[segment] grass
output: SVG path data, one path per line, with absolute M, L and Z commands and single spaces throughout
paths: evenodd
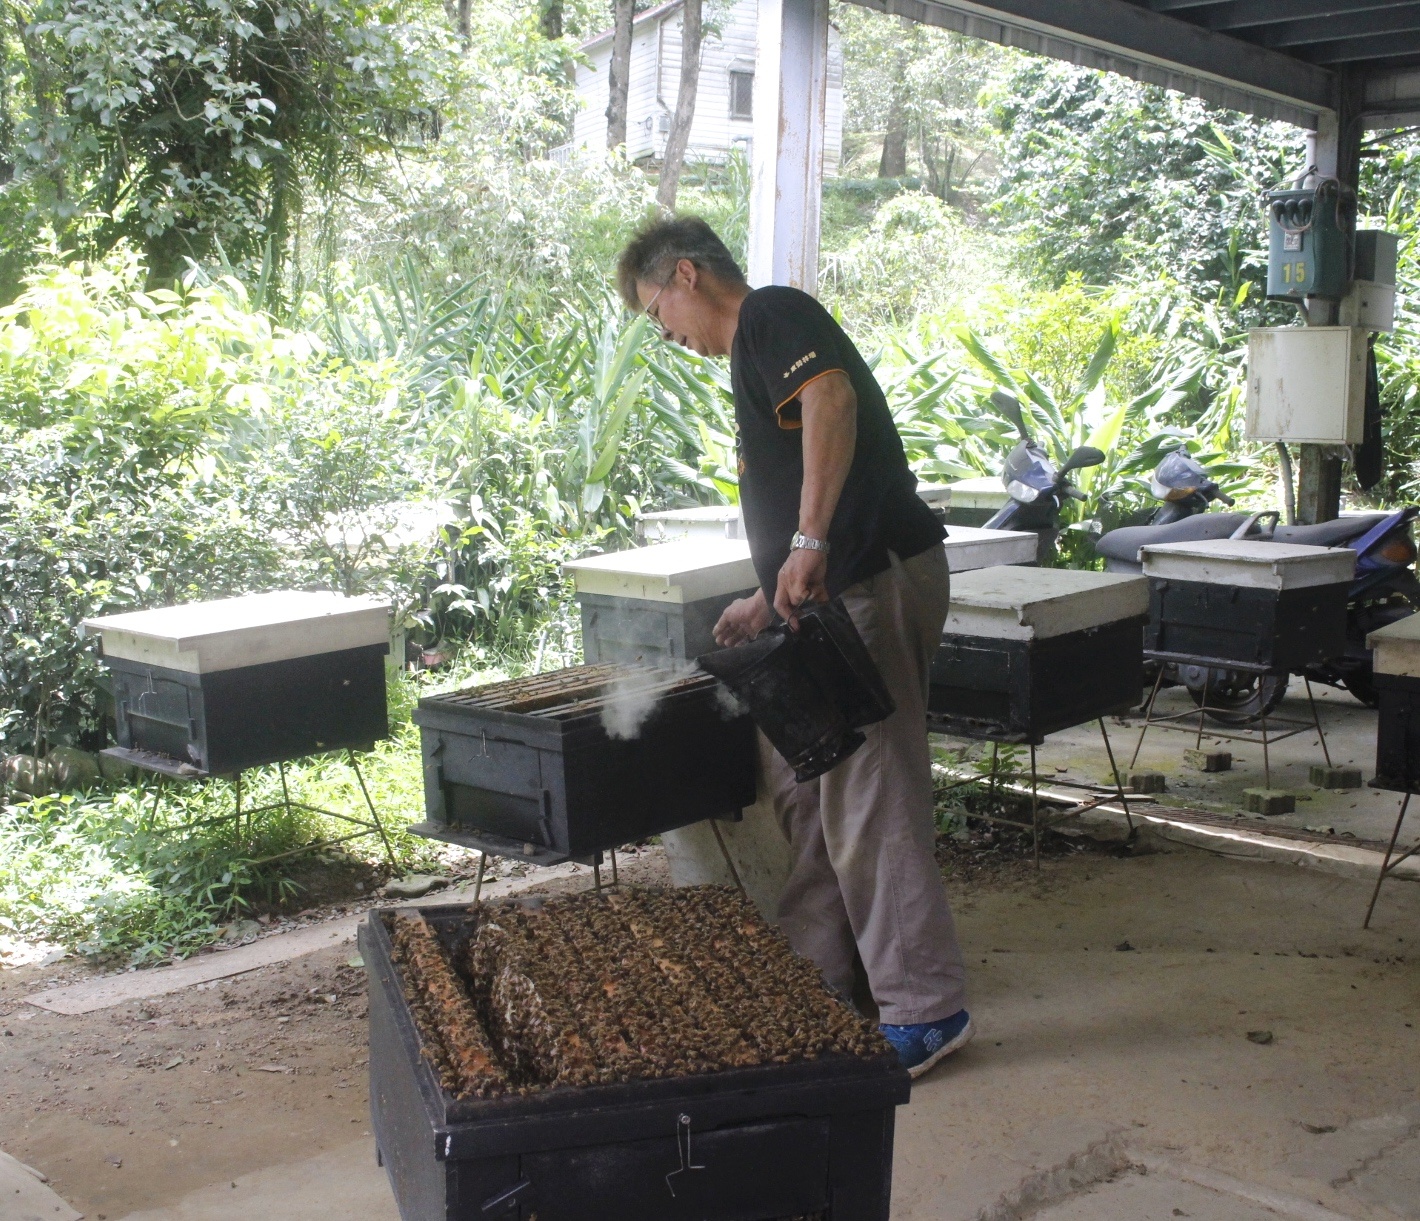
M 307 852 L 259 865 L 263 858 L 351 832 L 346 823 L 303 810 L 259 815 L 249 834 L 233 822 L 234 790 L 229 781 L 176 782 L 143 775 L 127 783 L 0 805 L 0 965 L 36 959 L 44 950 L 63 949 L 106 963 L 151 965 L 186 956 L 217 940 L 233 921 L 259 913 L 287 914 L 368 892 L 393 872 L 378 836 L 370 835 L 315 853 Z M 498 656 L 470 648 L 447 669 L 400 675 L 390 685 L 391 736 L 359 759 L 369 792 L 389 834 L 397 873 L 447 869 L 471 853 L 409 835 L 403 828 L 424 818 L 419 732 L 409 719 L 418 696 L 575 662 L 544 649 Z M 287 765 L 291 798 L 336 811 L 366 812 L 358 784 L 343 755 L 333 753 Z M 243 773 L 243 807 L 249 809 L 280 801 L 279 770 L 270 766 Z

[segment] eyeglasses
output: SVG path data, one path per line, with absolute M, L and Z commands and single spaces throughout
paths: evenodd
M 660 296 L 674 279 L 675 271 L 673 270 L 668 278 L 662 284 L 644 308 L 643 313 L 654 321 L 661 330 L 665 330 L 655 306 Z

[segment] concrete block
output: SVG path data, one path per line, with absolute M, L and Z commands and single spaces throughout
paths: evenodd
M 1362 784 L 1362 771 L 1359 767 L 1314 765 L 1310 767 L 1309 783 L 1319 788 L 1333 790 L 1347 790 L 1360 788 Z
M 1289 792 L 1281 790 L 1258 788 L 1248 788 L 1244 790 L 1245 807 L 1248 812 L 1268 816 L 1276 816 L 1294 812 L 1296 807 L 1295 796 Z
M 1232 757 L 1230 752 L 1222 750 L 1190 749 L 1184 751 L 1186 765 L 1196 770 L 1208 773 L 1227 771 L 1232 768 Z
M 1166 790 L 1166 776 L 1161 772 L 1146 770 L 1131 770 L 1126 775 L 1126 781 L 1128 788 L 1137 793 L 1158 793 Z

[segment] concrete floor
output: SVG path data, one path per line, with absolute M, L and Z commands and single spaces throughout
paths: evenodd
M 1309 767 L 1325 762 L 1315 731 L 1311 728 L 1270 746 L 1271 787 L 1291 791 L 1298 799 L 1295 813 L 1259 820 L 1265 824 L 1308 829 L 1382 843 L 1388 840 L 1398 813 L 1401 795 L 1365 785 L 1374 775 L 1377 714 L 1343 691 L 1314 684 L 1317 709 L 1333 764 L 1360 767 L 1364 786 L 1351 791 L 1323 791 L 1309 784 Z M 1250 732 L 1246 741 L 1230 741 L 1209 733 L 1205 725 L 1204 749 L 1229 751 L 1233 757 L 1232 770 L 1207 775 L 1185 766 L 1184 751 L 1195 746 L 1195 733 L 1153 726 L 1147 732 L 1135 766 L 1165 772 L 1169 786 L 1160 803 L 1234 815 L 1244 809 L 1243 788 L 1264 786 L 1263 754 L 1258 734 Z M 1048 777 L 1057 765 L 1069 769 L 1061 775 L 1087 780 L 1103 780 L 1109 772 L 1097 725 L 1092 723 L 1051 736 L 1038 752 L 1040 775 Z M 1109 731 L 1120 767 L 1127 768 L 1144 722 L 1137 718 L 1108 718 Z M 1312 721 L 1302 681 L 1293 677 L 1286 697 L 1274 716 L 1308 723 Z M 1162 690 L 1156 704 L 1156 716 L 1185 712 L 1196 707 L 1184 687 Z M 1196 715 L 1178 723 L 1196 729 Z M 1281 733 L 1295 726 L 1276 726 Z
M 1365 883 L 1281 865 L 1228 860 L 1183 848 L 1136 857 L 1081 852 L 955 895 L 980 1033 L 972 1045 L 916 1085 L 911 1102 L 898 1112 L 893 1215 L 895 1221 L 1004 1221 L 1031 1216 L 1066 1221 L 1191 1217 L 1235 1221 L 1278 1216 L 1315 1220 L 1420 1218 L 1420 953 L 1420 886 L 1391 884 L 1369 933 L 1358 927 L 1367 896 Z M 151 1183 L 147 1205 L 124 1221 L 239 1221 L 393 1220 L 398 1215 L 367 1135 L 352 1136 L 313 1155 L 257 1158 L 247 1169 L 193 1190 L 191 1177 L 169 1196 Z M 260 1112 L 237 1124 L 227 1115 L 226 1142 L 269 1149 Z M 75 1148 L 51 1147 L 52 1167 L 27 1149 L 25 1160 L 53 1174 L 85 1152 L 83 1128 L 74 1128 Z M 287 1090 L 326 1088 L 299 1075 L 283 1079 Z M 1263 1029 L 1273 1037 L 1264 1045 L 1246 1037 Z M 97 1021 L 44 1015 L 49 1023 Z

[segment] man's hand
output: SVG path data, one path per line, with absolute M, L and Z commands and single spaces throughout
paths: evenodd
M 730 647 L 755 639 L 771 622 L 772 616 L 762 590 L 757 590 L 752 596 L 734 601 L 724 610 L 713 630 L 713 638 L 722 647 Z
M 828 566 L 826 553 L 810 549 L 798 549 L 790 552 L 789 557 L 779 571 L 774 609 L 797 630 L 798 623 L 796 611 L 803 604 L 829 601 L 825 582 Z

